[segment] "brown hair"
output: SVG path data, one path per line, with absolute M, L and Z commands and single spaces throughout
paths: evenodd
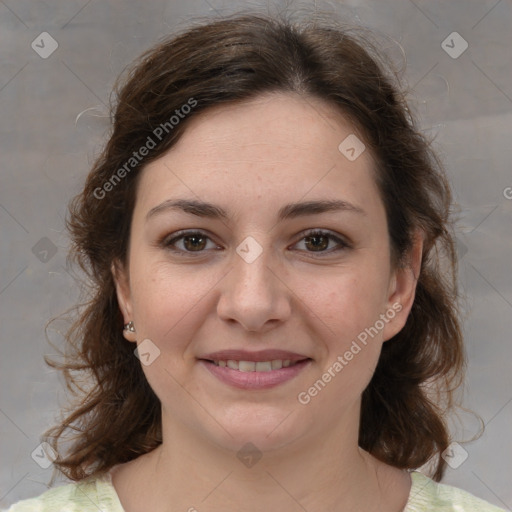
M 453 404 L 454 391 L 462 381 L 464 358 L 457 303 L 456 262 L 453 231 L 450 217 L 451 193 L 441 165 L 411 116 L 398 83 L 368 37 L 360 38 L 360 30 L 345 29 L 338 21 L 318 23 L 318 16 L 298 23 L 259 14 L 241 14 L 199 24 L 165 40 L 141 56 L 115 88 L 117 102 L 112 111 L 113 129 L 106 145 L 87 178 L 83 191 L 71 201 L 68 227 L 73 241 L 70 255 L 89 276 L 90 297 L 66 336 L 70 349 L 64 362 L 46 360 L 51 366 L 63 370 L 68 387 L 79 399 L 60 423 L 44 434 L 59 456 L 54 465 L 73 481 L 100 474 L 155 448 L 162 442 L 160 403 L 147 382 L 132 346 L 122 336 L 123 320 L 117 300 L 111 267 L 115 259 L 125 263 L 138 177 L 144 165 L 162 155 L 177 142 L 191 119 L 212 106 L 247 100 L 267 92 L 287 92 L 321 98 L 349 119 L 361 134 L 376 163 L 376 180 L 386 209 L 393 265 L 406 265 L 415 230 L 422 229 L 424 236 L 423 256 L 414 303 L 403 330 L 385 343 L 374 375 L 362 397 L 359 445 L 377 458 L 397 468 L 416 468 L 434 460 L 433 479 L 440 481 L 446 464 L 440 455 L 450 442 L 444 414 Z M 129 159 L 162 127 L 168 127 L 158 143 L 140 163 Z M 169 119 L 185 104 L 194 105 L 176 124 Z M 68 449 L 60 451 L 61 442 L 69 441 Z

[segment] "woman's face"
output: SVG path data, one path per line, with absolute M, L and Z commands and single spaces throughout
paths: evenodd
M 162 404 L 164 424 L 187 429 L 223 447 L 236 450 L 249 441 L 261 450 L 276 448 L 338 429 L 357 431 L 360 396 L 372 377 L 383 343 L 403 327 L 413 299 L 415 282 L 410 270 L 393 271 L 390 262 L 390 247 L 384 206 L 372 175 L 372 159 L 368 150 L 361 151 L 352 126 L 322 100 L 285 94 L 270 94 L 239 105 L 216 107 L 192 120 L 179 142 L 166 154 L 145 167 L 140 180 L 132 222 L 128 267 L 117 274 L 118 295 L 126 323 L 132 319 L 137 333 L 125 335 L 138 344 L 145 375 Z M 336 208 L 325 208 L 326 202 L 339 202 Z M 181 200 L 183 208 L 170 204 Z M 187 207 L 185 201 L 198 203 Z

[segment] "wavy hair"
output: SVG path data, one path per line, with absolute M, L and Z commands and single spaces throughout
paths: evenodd
M 122 335 L 123 323 L 111 269 L 112 261 L 126 261 L 138 177 L 144 166 L 169 150 L 186 130 L 189 121 L 211 107 L 244 101 L 268 92 L 287 92 L 321 99 L 350 120 L 362 135 L 375 163 L 375 178 L 386 211 L 393 265 L 405 265 L 416 229 L 423 232 L 424 244 L 414 303 L 403 329 L 384 344 L 375 373 L 362 397 L 359 445 L 378 459 L 397 468 L 414 469 L 434 460 L 431 476 L 439 482 L 446 464 L 440 454 L 450 443 L 445 413 L 453 406 L 455 391 L 462 381 L 465 362 L 457 300 L 457 267 L 451 211 L 452 197 L 443 167 L 410 113 L 399 80 L 369 35 L 356 28 L 346 28 L 341 22 L 313 17 L 295 23 L 288 18 L 246 13 L 201 22 L 163 40 L 140 57 L 116 82 L 111 115 L 111 134 L 88 175 L 82 191 L 70 201 L 67 225 L 71 238 L 70 259 L 86 273 L 88 294 L 67 334 L 66 357 L 59 362 L 47 358 L 47 363 L 63 372 L 67 385 L 76 397 L 59 422 L 44 435 L 59 455 L 54 466 L 73 481 L 104 473 L 117 464 L 126 462 L 154 449 L 162 442 L 160 402 L 147 382 L 132 346 Z M 192 98 L 197 103 L 138 163 L 131 160 L 133 153 L 141 147 Z M 109 181 L 107 198 L 102 197 Z

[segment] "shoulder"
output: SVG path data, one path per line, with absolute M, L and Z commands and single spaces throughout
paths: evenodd
M 14 504 L 3 512 L 99 512 L 123 512 L 123 510 L 111 481 L 109 474 L 98 477 L 86 479 L 82 481 L 61 486 L 50 489 L 37 497 L 20 501 Z
M 433 510 L 440 512 L 504 512 L 505 509 L 500 508 L 476 497 L 468 492 L 458 488 L 444 484 L 437 483 L 421 473 L 415 471 L 411 473 L 412 485 L 408 502 L 404 512 L 425 512 Z

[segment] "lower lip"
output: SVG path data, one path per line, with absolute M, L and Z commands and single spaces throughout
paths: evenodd
M 225 383 L 241 389 L 268 389 L 288 381 L 292 379 L 307 367 L 312 362 L 310 358 L 299 362 L 291 366 L 265 372 L 244 372 L 226 367 L 217 366 L 212 362 L 205 360 L 198 360 L 202 365 L 216 377 L 220 380 Z

